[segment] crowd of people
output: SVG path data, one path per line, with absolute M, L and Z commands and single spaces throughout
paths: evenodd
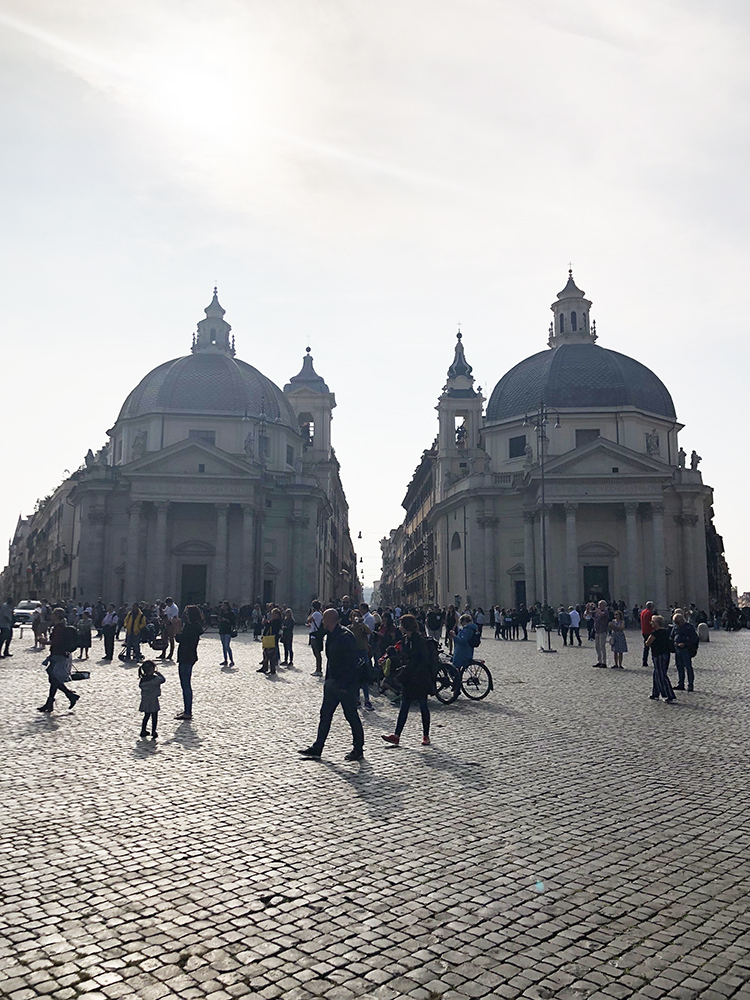
M 733 629 L 748 624 L 744 614 L 708 615 L 691 605 L 687 610 L 671 606 L 665 615 L 658 614 L 652 602 L 628 610 L 622 602 L 591 602 L 575 606 L 504 608 L 498 605 L 487 609 L 449 606 L 371 608 L 346 598 L 324 605 L 314 600 L 304 624 L 315 663 L 314 676 L 323 677 L 323 654 L 327 661 L 319 730 L 314 744 L 300 752 L 309 757 L 320 757 L 336 707 L 340 705 L 353 731 L 352 760 L 361 757 L 364 736 L 358 710 L 373 711 L 371 688 L 396 694 L 401 706 L 393 733 L 382 738 L 390 745 L 398 746 L 412 704 L 419 704 L 423 745 L 430 745 L 429 695 L 434 693 L 435 654 L 429 646 L 444 643 L 455 667 L 462 668 L 472 660 L 486 628 L 493 630 L 495 641 L 528 641 L 530 630 L 557 631 L 563 645 L 580 648 L 592 641 L 596 652 L 595 668 L 607 668 L 610 651 L 613 669 L 624 669 L 623 656 L 629 651 L 628 630 L 639 629 L 643 641 L 642 666 L 653 665 L 652 699 L 674 703 L 676 690 L 694 691 L 693 661 L 700 642 L 709 640 L 709 628 Z M 72 709 L 80 697 L 69 688 L 73 658 L 88 660 L 93 639 L 102 639 L 105 663 L 114 660 L 116 641 L 124 642 L 118 658 L 138 664 L 143 718 L 142 735 L 158 736 L 159 692 L 165 678 L 156 665 L 176 658 L 184 705 L 176 719 L 191 720 L 193 707 L 192 675 L 202 634 L 211 627 L 219 630 L 223 667 L 234 668 L 232 641 L 244 629 L 261 645 L 258 672 L 274 676 L 279 666 L 293 666 L 296 621 L 290 606 L 259 603 L 238 608 L 226 600 L 216 607 L 189 605 L 181 610 L 171 596 L 156 603 L 139 602 L 118 608 L 101 600 L 92 605 L 43 601 L 31 619 L 35 650 L 47 650 L 48 698 L 38 711 L 52 713 L 57 694 L 65 695 Z M 4 624 L 14 604 L 9 597 L 0 608 L 0 646 L 7 657 L 13 630 Z M 673 688 L 667 672 L 673 654 L 679 682 Z M 153 651 L 148 659 L 142 650 Z

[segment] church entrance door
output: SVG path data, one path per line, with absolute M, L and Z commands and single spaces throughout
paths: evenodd
M 181 609 L 190 604 L 204 604 L 206 600 L 207 578 L 207 564 L 183 564 L 182 569 L 181 592 Z
M 609 567 L 605 566 L 584 566 L 583 570 L 584 574 L 584 592 L 586 601 L 597 601 L 602 600 L 610 601 L 609 580 Z
M 515 593 L 515 608 L 517 609 L 522 606 L 526 607 L 526 585 L 525 580 L 516 580 L 514 585 Z

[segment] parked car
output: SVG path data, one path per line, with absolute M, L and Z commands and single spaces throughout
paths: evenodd
M 25 600 L 20 602 L 14 609 L 13 616 L 14 625 L 30 625 L 33 617 L 33 613 L 42 606 L 40 601 Z

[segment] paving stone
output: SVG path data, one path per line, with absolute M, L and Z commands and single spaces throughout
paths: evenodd
M 495 997 L 535 1000 L 603 1000 L 609 998 L 745 1000 L 750 979 L 750 832 L 747 828 L 750 720 L 744 706 L 750 633 L 714 635 L 697 660 L 697 691 L 671 709 L 648 702 L 650 679 L 641 667 L 636 634 L 623 672 L 590 671 L 591 649 L 561 649 L 555 657 L 541 657 L 532 643 L 483 641 L 482 653 L 494 675 L 495 689 L 485 701 L 433 707 L 433 747 L 420 748 L 418 721 L 410 716 L 399 751 L 379 747 L 380 734 L 392 729 L 396 711 L 383 697 L 365 717 L 366 758 L 360 765 L 342 761 L 350 740 L 337 715 L 323 761 L 300 761 L 295 751 L 312 740 L 321 692 L 303 636 L 298 635 L 294 670 L 280 670 L 276 682 L 257 673 L 257 644 L 242 634 L 235 642 L 237 673 L 222 673 L 217 635 L 210 632 L 201 640 L 193 723 L 172 722 L 180 697 L 175 664 L 166 663 L 160 740 L 138 740 L 137 681 L 125 666 L 100 664 L 97 642 L 76 710 L 42 718 L 33 709 L 44 688 L 40 660 L 17 637 L 0 686 L 2 838 L 14 851 L 0 855 L 0 995 L 15 1000 L 51 996 L 58 1000 L 142 1000 L 262 997 L 266 1000 L 437 1000 Z

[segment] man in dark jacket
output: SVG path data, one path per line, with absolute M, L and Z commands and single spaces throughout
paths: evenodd
M 299 751 L 304 757 L 320 758 L 336 708 L 340 704 L 352 731 L 353 750 L 345 756 L 345 760 L 358 760 L 363 758 L 364 733 L 357 709 L 358 690 L 361 682 L 360 671 L 360 655 L 354 635 L 341 624 L 338 612 L 334 609 L 327 609 L 323 616 L 323 625 L 326 635 L 326 654 L 327 662 L 323 702 L 321 707 L 318 733 L 315 741 L 309 748 Z

